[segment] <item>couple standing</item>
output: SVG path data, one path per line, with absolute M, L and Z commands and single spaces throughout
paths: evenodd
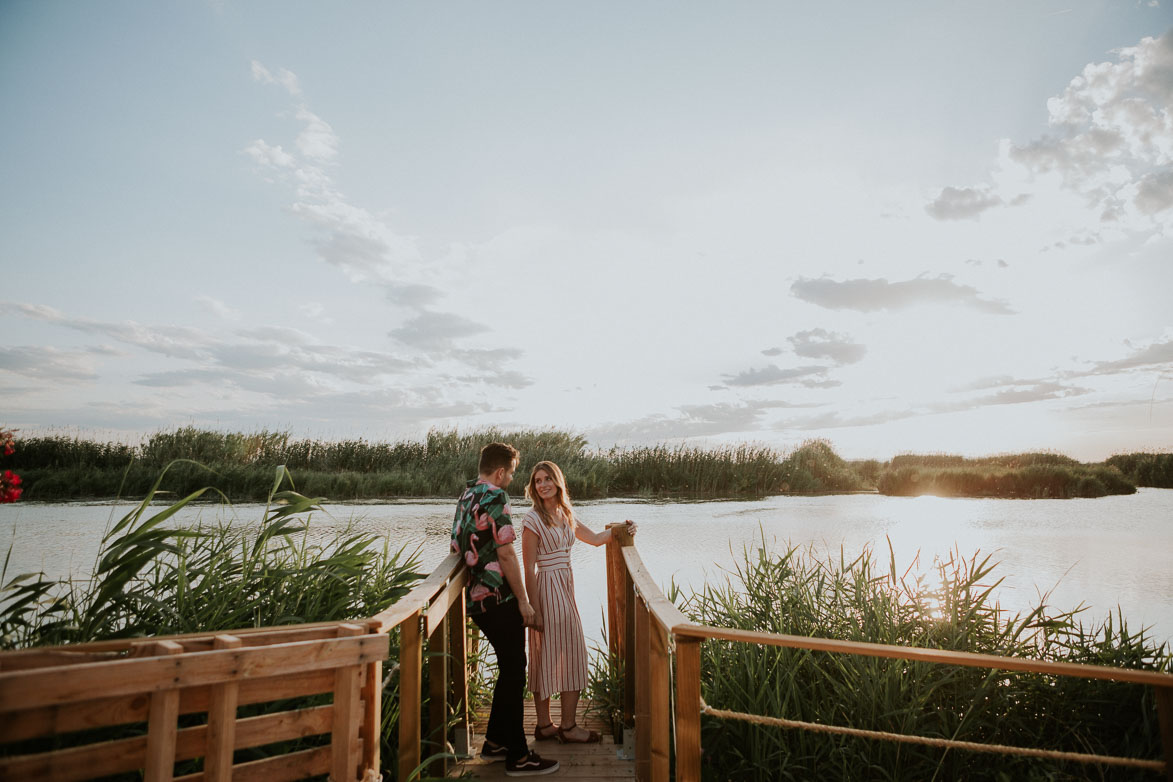
M 576 539 L 598 547 L 611 539 L 611 530 L 594 533 L 575 519 L 563 474 L 554 462 L 543 461 L 534 466 L 524 493 L 534 505 L 523 520 L 523 563 L 519 563 L 513 544 L 515 537 L 507 489 L 520 462 L 519 452 L 508 444 L 492 443 L 481 449 L 477 479 L 469 482 L 458 503 L 452 530 L 452 549 L 462 555 L 469 569 L 468 613 L 494 649 L 499 670 L 481 757 L 490 761 L 505 760 L 508 776 L 540 775 L 558 771 L 559 763 L 529 750 L 523 726 L 523 705 L 526 682 L 525 627 L 529 627 L 530 667 L 529 686 L 534 695 L 537 718 L 534 740 L 556 739 L 565 743 L 600 742 L 600 735 L 575 724 L 579 693 L 587 684 L 587 657 L 581 622 L 575 602 L 569 551 Z M 550 696 L 557 691 L 561 698 L 561 725 L 555 727 L 550 715 Z M 628 520 L 628 530 L 634 534 L 635 524 Z

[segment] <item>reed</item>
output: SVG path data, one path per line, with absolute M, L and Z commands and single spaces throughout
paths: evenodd
M 1119 469 L 1127 479 L 1139 486 L 1161 488 L 1173 488 L 1173 453 L 1138 452 L 1134 453 L 1114 455 L 1106 461 L 1107 465 Z
M 1151 688 L 1099 681 L 975 669 L 710 640 L 702 646 L 702 693 L 714 707 L 767 716 L 925 736 L 1147 758 L 1161 756 L 1160 738 Z M 854 558 L 820 559 L 808 548 L 771 553 L 764 542 L 745 553 L 725 584 L 711 583 L 681 601 L 681 608 L 696 621 L 741 629 L 1165 671 L 1173 669 L 1169 648 L 1128 627 L 1121 615 L 1085 625 L 1079 611 L 1054 612 L 1042 602 L 1026 614 L 1007 615 L 990 597 L 997 580 L 991 558 L 953 556 L 935 564 L 932 578 L 900 578 L 890 555 L 889 572 L 882 571 L 869 549 Z M 984 755 L 706 718 L 702 720 L 705 778 L 741 780 L 807 779 L 814 770 L 821 780 L 928 780 L 1133 779 L 1139 773 L 997 755 Z
M 170 470 L 164 469 L 140 503 L 109 529 L 89 579 L 52 580 L 39 573 L 8 577 L 6 560 L 0 576 L 0 648 L 8 649 L 109 639 L 365 618 L 378 613 L 406 594 L 420 577 L 418 557 L 404 549 L 392 550 L 384 537 L 344 529 L 316 537 L 311 522 L 313 513 L 322 512 L 319 501 L 282 486 L 290 481 L 288 470 L 268 468 L 269 486 L 266 508 L 254 524 L 177 526 L 171 521 L 176 512 L 206 494 L 219 494 L 206 485 L 164 508 L 152 504 Z M 395 682 L 383 699 L 382 752 L 394 768 L 398 706 Z M 245 751 L 244 760 L 292 750 L 289 744 Z M 242 707 L 242 716 L 292 707 L 289 702 Z M 298 700 L 292 708 L 319 704 L 325 696 Z M 398 657 L 398 633 L 391 633 L 391 660 Z M 170 469 L 200 468 L 180 461 Z

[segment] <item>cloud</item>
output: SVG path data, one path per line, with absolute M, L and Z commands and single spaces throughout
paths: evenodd
M 957 188 L 949 186 L 944 188 L 939 196 L 924 208 L 929 215 L 939 220 L 956 220 L 976 218 L 984 211 L 1002 204 L 1002 199 L 984 188 Z
M 295 74 L 283 68 L 279 70 L 275 77 L 263 64 L 256 60 L 252 60 L 250 64 L 253 79 L 262 84 L 278 83 L 293 97 L 301 97 L 302 94 L 298 79 Z
M 303 155 L 321 161 L 331 160 L 336 156 L 339 141 L 330 125 L 303 106 L 297 110 L 297 119 L 301 120 L 305 126 L 296 139 L 296 145 Z
M 34 379 L 62 383 L 93 380 L 97 377 L 86 352 L 62 350 L 46 346 L 16 346 L 12 347 L 0 347 L 0 369 Z
M 1095 363 L 1091 369 L 1085 372 L 1073 373 L 1073 377 L 1117 374 L 1140 369 L 1149 370 L 1153 369 L 1166 370 L 1173 370 L 1173 337 L 1154 342 L 1146 347 L 1134 350 L 1132 354 L 1122 359 L 1110 361 L 1103 361 Z
M 1169 208 L 1173 205 L 1173 169 L 1167 169 L 1144 176 L 1137 186 L 1137 191 L 1134 202 L 1139 210 L 1146 215 L 1151 215 Z
M 795 354 L 802 357 L 820 359 L 829 359 L 839 365 L 858 363 L 866 354 L 867 350 L 864 345 L 852 342 L 849 336 L 817 328 L 812 330 L 802 331 L 787 339 L 792 343 Z
M 437 273 L 426 261 L 415 237 L 408 236 L 389 225 L 387 220 L 345 198 L 339 191 L 327 166 L 337 157 L 340 141 L 330 124 L 308 107 L 294 74 L 283 69 L 275 76 L 259 62 L 252 62 L 253 79 L 263 84 L 279 83 L 296 99 L 294 117 L 301 127 L 290 151 L 259 138 L 243 150 L 274 180 L 287 185 L 296 195 L 289 209 L 292 214 L 320 231 L 311 241 L 320 259 L 341 270 L 351 282 L 382 287 L 389 302 L 409 311 L 407 321 L 390 335 L 404 345 L 423 352 L 421 361 L 468 361 L 468 367 L 475 371 L 484 370 L 475 351 L 461 350 L 458 340 L 491 331 L 489 327 L 434 309 L 443 296 L 442 288 L 432 283 Z M 518 373 L 495 366 L 477 381 L 514 388 L 526 385 L 531 381 Z M 447 258 L 463 256 L 459 246 L 451 248 Z
M 200 295 L 195 297 L 195 301 L 203 306 L 208 310 L 222 319 L 235 321 L 241 319 L 241 314 L 237 311 L 222 301 L 206 295 Z
M 975 288 L 953 282 L 951 275 L 941 275 L 935 278 L 920 277 L 906 281 L 890 282 L 885 279 L 854 279 L 840 282 L 827 278 L 814 279 L 800 278 L 791 286 L 792 294 L 805 301 L 832 310 L 846 309 L 867 312 L 886 310 L 899 310 L 922 304 L 958 304 L 992 314 L 1015 314 L 1006 302 L 982 298 Z
M 811 365 L 788 369 L 781 369 L 777 365 L 771 364 L 759 369 L 748 369 L 733 375 L 723 375 L 724 382 L 729 386 L 742 387 L 797 383 L 808 385 L 813 382 L 826 382 L 827 366 Z
M 450 347 L 453 339 L 480 334 L 489 331 L 488 327 L 458 315 L 431 311 L 424 311 L 412 318 L 404 325 L 389 332 L 389 336 L 405 344 L 426 349 L 440 349 Z
M 673 416 L 654 414 L 631 421 L 606 425 L 589 430 L 586 435 L 594 442 L 603 443 L 638 442 L 656 442 L 666 439 L 679 439 L 759 430 L 763 427 L 762 420 L 765 412 L 772 408 L 807 407 L 811 405 L 792 405 L 785 402 L 765 400 L 757 400 L 739 404 L 723 403 L 700 405 L 688 405 L 675 408 L 679 415 Z
M 784 351 L 778 347 L 773 347 L 761 351 L 761 354 L 770 357 L 774 357 L 779 355 Z
M 1118 221 L 1134 208 L 1139 215 L 1152 217 L 1173 207 L 1173 112 L 1173 29 L 1160 36 L 1143 38 L 1136 46 L 1116 50 L 1117 61 L 1088 64 L 1067 86 L 1062 93 L 1047 101 L 1051 134 L 1023 145 L 1006 144 L 1003 151 L 1007 159 L 1025 167 L 1033 175 L 1057 173 L 1065 187 L 1083 196 L 1092 205 L 1102 209 L 1102 221 Z

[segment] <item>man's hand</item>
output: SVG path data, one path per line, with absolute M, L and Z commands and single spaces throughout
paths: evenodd
M 540 621 L 532 605 L 527 601 L 523 600 L 519 600 L 519 606 L 524 626 L 536 627 L 540 627 Z

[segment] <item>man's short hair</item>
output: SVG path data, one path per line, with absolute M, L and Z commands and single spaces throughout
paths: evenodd
M 519 461 L 520 455 L 519 451 L 510 445 L 498 442 L 494 442 L 483 447 L 480 452 L 479 465 L 478 469 L 480 474 L 487 475 L 492 473 L 501 468 L 511 468 L 515 461 Z

